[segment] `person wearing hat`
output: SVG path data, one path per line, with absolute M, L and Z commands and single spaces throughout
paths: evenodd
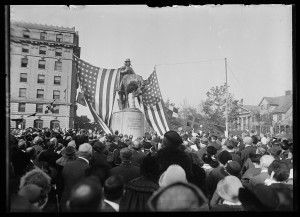
M 76 158 L 75 154 L 76 152 L 75 148 L 72 146 L 67 146 L 64 150 L 63 152 L 62 150 L 62 157 L 60 157 L 60 158 L 56 160 L 56 163 L 61 166 L 64 167 L 67 162 L 75 160 Z
M 241 177 L 243 184 L 249 183 L 250 178 L 252 178 L 252 177 L 260 174 L 261 173 L 260 160 L 262 156 L 262 155 L 257 154 L 253 154 L 251 153 L 244 166 L 241 171 L 242 179 Z
M 64 183 L 64 190 L 61 199 L 60 203 L 63 211 L 64 209 L 65 211 L 66 202 L 70 195 L 72 187 L 81 179 L 84 177 L 86 171 L 89 167 L 89 162 L 91 158 L 92 154 L 92 146 L 88 143 L 84 143 L 79 146 L 77 156 L 78 154 L 78 158 L 76 160 L 67 162 L 64 167 L 62 171 L 62 175 Z
M 256 149 L 253 147 L 252 143 L 253 141 L 251 137 L 247 136 L 245 137 L 244 137 L 243 141 L 245 145 L 245 147 L 241 152 L 241 157 L 242 165 L 244 165 L 246 161 L 249 157 L 250 153 L 254 154 L 256 153 Z
M 255 186 L 259 184 L 264 184 L 264 182 L 268 177 L 268 168 L 273 161 L 275 160 L 273 156 L 269 155 L 263 155 L 260 159 L 260 166 L 261 170 L 260 174 L 257 175 L 250 178 L 249 183 L 249 187 L 250 189 L 254 189 Z
M 230 153 L 228 151 L 224 150 L 218 156 L 219 165 L 218 167 L 213 169 L 209 174 L 206 180 L 208 192 L 208 197 L 209 199 L 212 197 L 217 186 L 217 183 L 226 176 L 229 174 L 227 173 L 226 173 L 224 169 L 229 161 L 232 161 L 232 157 Z
M 192 163 L 187 153 L 181 148 L 183 143 L 182 139 L 178 133 L 175 131 L 171 130 L 167 132 L 164 135 L 162 143 L 162 148 L 157 151 L 157 158 L 160 165 L 161 170 L 161 174 L 162 173 L 167 170 L 170 165 L 175 164 L 176 164 L 182 167 L 185 171 L 187 178 L 187 180 L 189 180 L 192 174 Z
M 120 69 L 120 80 L 119 80 L 120 82 L 118 87 L 117 88 L 117 89 L 119 92 L 121 87 L 120 86 L 122 80 L 124 76 L 124 75 L 131 74 L 136 74 L 133 69 L 131 64 L 131 60 L 128 58 L 127 58 L 124 63 L 124 67 L 123 65 Z
M 196 153 L 200 160 L 201 159 L 202 159 L 203 154 L 206 153 L 207 153 L 208 141 L 209 140 L 205 137 L 202 137 L 200 145 L 200 149 L 196 151 Z
M 243 207 L 238 197 L 239 195 L 239 189 L 244 187 L 243 186 L 240 180 L 235 176 L 229 175 L 222 179 L 218 182 L 216 190 L 210 202 L 210 205 L 211 211 L 243 211 Z
M 227 140 L 225 143 L 226 149 L 231 155 L 232 156 L 232 160 L 237 162 L 241 165 L 239 166 L 242 166 L 242 162 L 240 157 L 239 155 L 235 153 L 234 146 L 234 142 L 231 140 Z
M 12 164 L 16 175 L 22 175 L 26 172 L 26 168 L 31 164 L 30 157 L 26 152 L 26 141 L 22 139 L 21 138 L 18 142 L 18 148 L 14 149 L 16 150 L 12 152 L 11 159 Z
M 132 165 L 132 150 L 126 147 L 120 150 L 120 157 L 122 161 L 122 164 L 111 169 L 110 168 L 109 175 L 109 176 L 118 174 L 122 175 L 124 179 L 125 185 L 129 183 L 128 182 L 140 176 L 140 168 L 136 166 Z
M 141 212 L 148 211 L 146 204 L 149 199 L 153 193 L 159 188 L 158 182 L 159 176 L 159 165 L 155 158 L 156 157 L 148 156 L 143 159 L 140 169 L 141 176 L 137 178 L 130 181 L 125 187 L 125 194 L 122 200 L 123 202 L 121 208 L 120 206 L 120 211 L 128 212 Z
M 208 205 L 208 201 L 206 197 L 200 189 L 196 186 L 192 184 L 183 182 L 176 182 L 161 188 L 152 194 L 147 203 L 149 210 L 153 212 L 163 212 L 167 211 L 171 212 L 192 211 L 209 211 Z

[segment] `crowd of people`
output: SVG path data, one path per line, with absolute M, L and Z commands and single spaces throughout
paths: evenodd
M 147 212 L 170 211 L 292 211 L 295 207 L 293 203 L 293 142 L 284 138 L 278 139 L 271 137 L 247 132 L 242 137 L 231 135 L 223 138 L 207 133 L 179 133 L 175 131 L 168 131 L 161 137 L 154 132 L 147 133 L 142 137 L 135 138 L 117 131 L 112 134 L 106 134 L 102 131 L 92 130 L 82 130 L 42 129 L 29 128 L 25 130 L 12 130 L 10 134 L 9 184 L 10 200 L 10 212 Z

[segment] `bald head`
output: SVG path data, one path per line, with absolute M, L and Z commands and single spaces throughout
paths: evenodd
M 140 149 L 140 144 L 141 144 L 140 140 L 134 140 L 133 143 L 133 147 L 135 150 Z
M 275 160 L 273 156 L 269 155 L 263 155 L 260 160 L 260 164 L 261 168 L 268 168 L 271 163 Z
M 100 204 L 100 202 L 102 198 L 102 189 L 100 184 L 97 180 L 92 177 L 90 177 L 81 181 L 72 189 L 68 204 L 71 211 L 82 212 L 92 212 L 99 211 L 98 208 Z

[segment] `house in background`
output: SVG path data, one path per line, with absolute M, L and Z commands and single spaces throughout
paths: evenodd
M 230 123 L 229 126 L 230 126 L 229 130 L 232 131 L 240 132 L 248 130 L 251 131 L 251 130 L 255 131 L 259 133 L 260 132 L 259 121 L 259 106 L 253 105 L 243 105 L 241 102 L 239 106 L 237 120 Z
M 284 96 L 272 97 L 263 97 L 263 98 L 259 104 L 260 109 L 261 125 L 261 132 L 264 133 L 278 134 L 281 133 L 292 134 L 293 117 L 292 114 L 293 105 L 292 94 L 291 90 L 287 91 L 286 91 Z

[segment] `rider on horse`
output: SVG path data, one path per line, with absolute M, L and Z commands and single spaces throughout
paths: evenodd
M 123 67 L 121 67 L 120 73 L 119 88 L 118 88 L 120 91 L 120 84 L 124 75 L 129 74 L 136 74 L 132 68 L 131 66 L 131 62 L 130 59 L 126 59 Z

